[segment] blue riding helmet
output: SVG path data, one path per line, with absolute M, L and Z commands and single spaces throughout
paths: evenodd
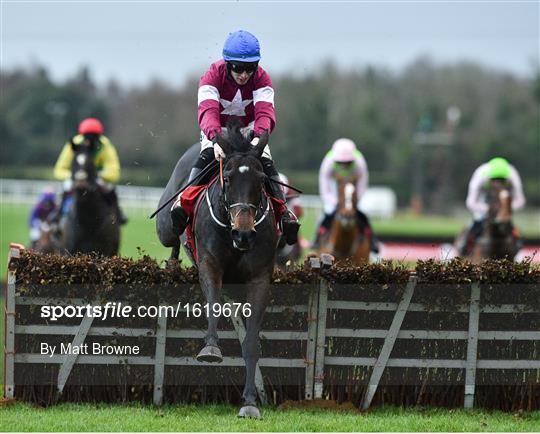
M 54 202 L 55 200 L 55 195 L 54 191 L 48 189 L 44 189 L 46 190 L 43 190 L 39 198 L 39 202 L 47 202 L 45 201 Z
M 258 39 L 248 31 L 240 30 L 233 33 L 231 33 L 225 42 L 223 50 L 223 57 L 225 61 L 250 62 L 258 62 L 260 59 L 260 47 Z

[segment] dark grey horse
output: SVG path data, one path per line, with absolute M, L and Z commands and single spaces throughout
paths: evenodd
M 243 393 L 243 405 L 238 415 L 242 417 L 261 417 L 256 402 L 255 372 L 260 353 L 259 332 L 266 307 L 270 283 L 275 261 L 278 237 L 274 215 L 264 192 L 265 176 L 260 158 L 268 139 L 267 133 L 262 136 L 258 145 L 254 147 L 241 135 L 237 126 L 230 126 L 227 139 L 218 136 L 218 142 L 227 156 L 223 169 L 224 186 L 218 181 L 208 189 L 209 205 L 206 199 L 201 202 L 194 225 L 197 259 L 195 263 L 198 268 L 200 285 L 209 304 L 219 303 L 223 284 L 242 284 L 246 289 L 246 302 L 250 304 L 251 314 L 246 320 L 246 336 L 242 344 L 242 353 L 246 368 L 245 385 Z M 185 182 L 200 150 L 194 146 L 185 153 L 177 164 L 160 201 L 160 206 Z M 218 345 L 217 327 L 218 317 L 210 315 L 204 347 L 197 356 L 198 361 L 222 362 L 221 350 Z M 173 249 L 173 257 L 177 254 L 180 242 L 173 232 L 168 207 L 158 213 L 157 232 L 162 244 Z
M 97 182 L 97 171 L 94 164 L 95 144 L 86 141 L 80 145 L 71 144 L 74 154 L 72 165 L 73 202 L 62 224 L 62 243 L 65 251 L 71 254 L 96 252 L 108 256 L 112 256 L 118 253 L 120 238 L 120 229 L 116 209 L 106 199 L 102 189 Z

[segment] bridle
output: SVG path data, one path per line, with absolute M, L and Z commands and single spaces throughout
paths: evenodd
M 83 153 L 75 153 L 74 157 L 75 169 L 72 165 L 71 171 L 72 173 L 71 178 L 75 186 L 82 182 L 86 191 L 94 191 L 99 189 L 99 186 L 96 182 L 95 169 L 93 161 L 93 154 L 87 151 Z
M 205 195 L 212 219 L 221 227 L 232 229 L 232 222 L 241 212 L 250 210 L 251 209 L 255 210 L 255 220 L 254 225 L 255 227 L 262 223 L 267 216 L 270 209 L 270 201 L 266 194 L 261 194 L 261 199 L 257 205 L 246 202 L 229 203 L 228 194 L 228 179 L 223 177 L 223 160 L 220 156 L 219 162 L 220 172 L 219 176 L 222 192 L 223 204 L 228 218 L 228 222 L 224 223 L 215 215 L 209 196 L 209 189 L 206 189 Z M 233 214 L 232 210 L 236 209 L 239 209 Z M 261 216 L 257 219 L 258 213 Z

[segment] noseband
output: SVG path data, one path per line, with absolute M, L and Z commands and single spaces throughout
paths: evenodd
M 227 182 L 223 180 L 221 184 L 222 190 L 223 204 L 228 218 L 226 223 L 225 223 L 218 219 L 213 210 L 209 195 L 209 189 L 207 189 L 205 194 L 207 203 L 212 219 L 220 226 L 226 228 L 232 228 L 232 220 L 238 216 L 241 212 L 250 210 L 251 209 L 255 210 L 255 219 L 254 226 L 257 226 L 264 221 L 270 209 L 270 200 L 266 198 L 266 207 L 264 207 L 263 198 L 267 196 L 261 194 L 261 199 L 258 205 L 246 202 L 240 202 L 229 204 L 227 192 Z M 231 219 L 231 211 L 238 207 L 238 210 Z M 260 218 L 256 218 L 260 212 Z

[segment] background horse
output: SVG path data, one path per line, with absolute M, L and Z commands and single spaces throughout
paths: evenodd
M 72 254 L 96 252 L 108 256 L 112 256 L 118 253 L 120 238 L 120 228 L 116 209 L 107 201 L 101 188 L 97 181 L 97 171 L 94 164 L 95 145 L 85 142 L 80 145 L 71 144 L 74 154 L 72 165 L 73 194 L 71 206 L 61 225 L 62 229 L 62 243 L 65 251 Z
M 40 234 L 39 239 L 32 243 L 32 249 L 36 250 L 37 252 L 45 254 L 60 253 L 62 252 L 61 234 L 58 229 L 57 224 L 48 222 L 46 221 L 42 221 L 40 227 Z
M 370 240 L 360 231 L 356 207 L 357 203 L 356 178 L 350 178 L 338 177 L 337 181 L 338 189 L 338 204 L 330 230 L 325 234 L 321 240 L 321 246 L 318 253 L 328 253 L 334 256 L 337 262 L 349 259 L 356 265 L 369 262 Z
M 500 180 L 491 180 L 488 187 L 487 193 L 488 212 L 487 217 L 483 225 L 482 233 L 478 238 L 471 254 L 471 261 L 477 263 L 487 258 L 498 259 L 506 258 L 513 260 L 518 250 L 517 240 L 513 233 L 512 212 L 512 204 L 511 187 L 506 181 Z
M 222 284 L 242 284 L 246 289 L 246 303 L 250 304 L 251 314 L 246 320 L 246 336 L 242 344 L 242 355 L 246 365 L 245 385 L 243 393 L 243 405 L 238 415 L 242 417 L 261 417 L 256 402 L 255 372 L 260 353 L 259 332 L 266 307 L 278 240 L 275 216 L 264 188 L 266 178 L 260 158 L 268 140 L 267 133 L 261 137 L 258 145 L 254 147 L 241 135 L 237 124 L 228 127 L 228 139 L 218 136 L 218 142 L 228 157 L 224 164 L 223 187 L 219 180 L 213 183 L 204 194 L 193 222 L 197 255 L 194 260 L 199 272 L 200 285 L 209 304 L 220 303 Z M 193 146 L 182 157 L 176 166 L 160 201 L 160 206 L 175 193 L 178 187 L 185 184 L 189 173 L 198 155 L 200 145 Z M 217 329 L 218 317 L 210 315 L 204 347 L 197 356 L 198 361 L 221 362 L 222 357 L 218 342 Z M 180 241 L 173 231 L 168 206 L 157 214 L 157 232 L 162 244 L 173 249 L 171 257 L 177 256 Z

